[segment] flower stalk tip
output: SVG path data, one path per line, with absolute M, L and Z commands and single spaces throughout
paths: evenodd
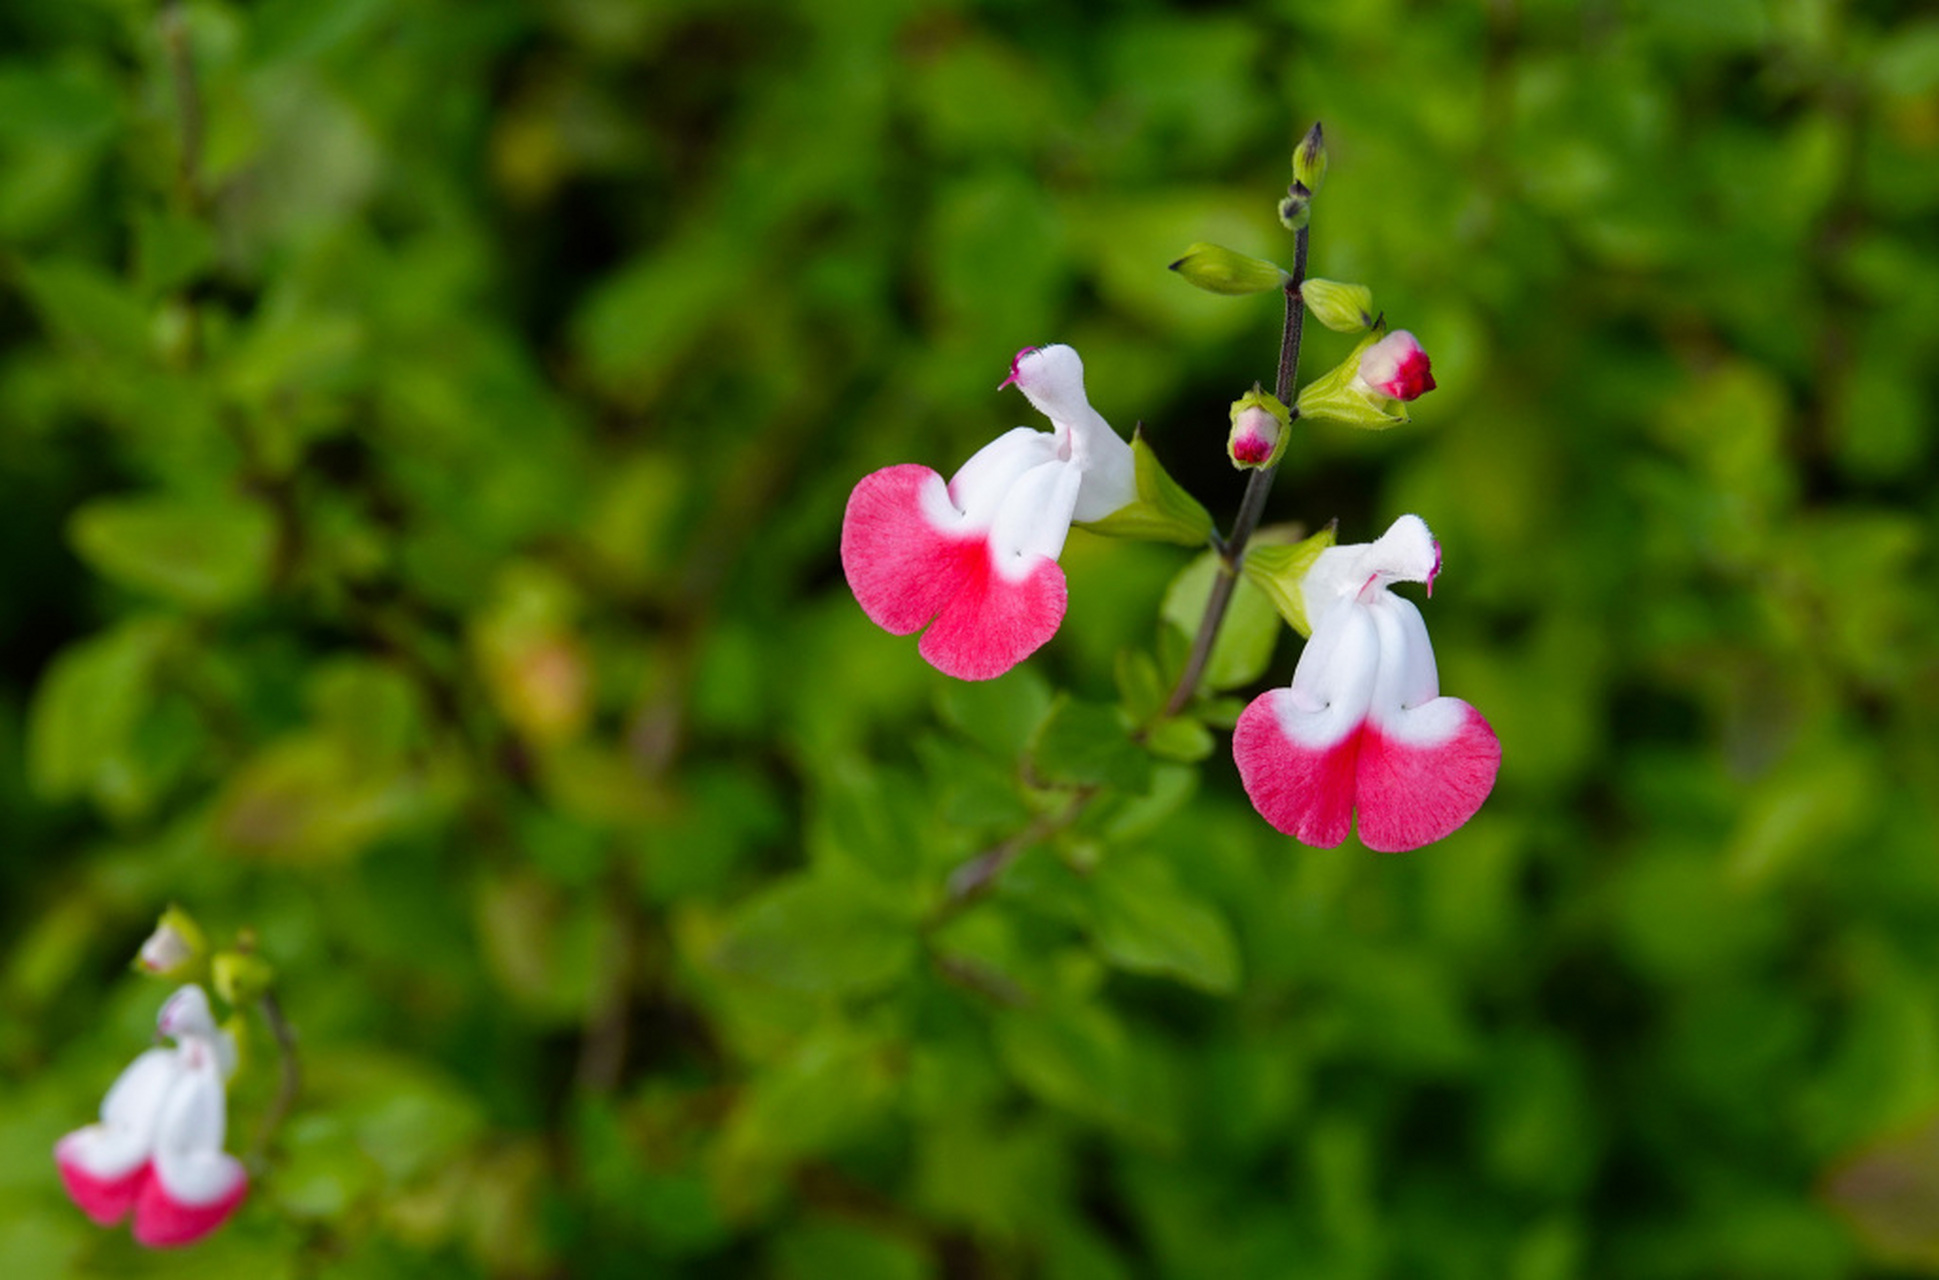
M 1302 138 L 1294 151 L 1292 162 L 1294 182 L 1305 188 L 1309 195 L 1316 195 L 1321 189 L 1327 172 L 1329 160 L 1321 123 L 1316 121 Z

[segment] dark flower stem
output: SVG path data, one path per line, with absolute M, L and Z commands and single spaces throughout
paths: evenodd
M 1277 463 L 1253 470 L 1230 534 L 1220 541 L 1214 534 L 1213 546 L 1220 558 L 1220 566 L 1185 667 L 1164 708 L 1163 716 L 1177 715 L 1194 698 L 1234 592 L 1246 548 L 1262 516 L 1277 469 Z M 1307 264 L 1309 228 L 1296 231 L 1294 265 L 1283 286 L 1285 309 L 1274 396 L 1297 415 L 1290 403 L 1297 372 L 1303 328 L 1304 308 L 1300 293 Z
M 280 1003 L 273 994 L 265 994 L 260 998 L 258 1006 L 277 1046 L 280 1071 L 277 1092 L 261 1122 L 249 1163 L 259 1176 L 266 1166 L 270 1144 L 291 1110 L 301 1090 L 302 1074 L 295 1032 L 282 1011 Z

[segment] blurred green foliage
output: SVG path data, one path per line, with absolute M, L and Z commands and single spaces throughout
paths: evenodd
M 1258 0 L 1235 7 L 730 0 L 13 0 L 0 10 L 0 1254 L 16 1276 L 1378 1277 L 1838 1277 L 1939 1271 L 1939 253 L 1939 24 L 1912 2 Z M 865 621 L 840 580 L 835 537 L 848 487 L 888 462 L 952 466 L 1028 411 L 994 386 L 1016 347 L 1063 339 L 1085 354 L 1094 402 L 1226 519 L 1242 484 L 1223 459 L 1227 404 L 1271 369 L 1277 301 L 1199 295 L 1164 268 L 1196 240 L 1284 259 L 1274 208 L 1292 141 L 1324 118 L 1333 170 L 1313 216 L 1313 271 L 1358 282 L 1432 350 L 1441 389 L 1391 433 L 1299 426 L 1270 513 L 1362 540 L 1419 511 L 1448 553 L 1430 615 L 1445 685 L 1489 715 L 1506 748 L 1497 793 L 1463 832 L 1410 856 L 1302 850 L 1259 822 L 1195 720 L 1142 752 L 1117 730 L 1110 698 L 1155 701 L 1154 619 L 1189 550 L 1073 536 L 1069 621 L 1030 667 L 985 686 L 954 685 Z M 308 1087 L 239 1219 L 187 1254 L 145 1255 L 64 1203 L 48 1153 L 145 1041 L 162 993 L 125 966 L 170 900 L 226 941 L 254 927 L 301 1039 Z M 987 896 L 939 913 L 950 872 L 1008 839 L 1029 846 Z M 232 1146 L 244 1150 L 274 1086 L 261 1041 L 232 1096 Z M 1231 684 L 1288 677 L 1296 646 L 1252 636 L 1227 656 Z M 1312 331 L 1308 375 L 1341 358 L 1351 339 Z M 1123 788 L 1059 828 L 1073 788 Z

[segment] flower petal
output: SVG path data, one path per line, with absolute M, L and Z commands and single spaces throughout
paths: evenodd
M 1406 851 L 1446 837 L 1470 819 L 1491 792 L 1500 764 L 1501 744 L 1481 714 L 1461 699 L 1438 696 L 1438 680 L 1426 629 L 1418 611 L 1408 600 L 1384 594 L 1366 609 L 1380 637 L 1381 668 L 1374 692 L 1369 723 L 1362 736 L 1356 782 L 1360 838 L 1367 847 L 1384 852 Z
M 1016 427 L 981 448 L 962 465 L 948 483 L 947 492 L 955 513 L 938 512 L 944 531 L 965 532 L 989 529 L 1008 493 L 1020 477 L 1035 467 L 1060 458 L 1055 435 L 1027 427 Z
M 1018 478 L 1004 497 L 989 530 L 988 540 L 997 571 L 1008 576 L 1024 576 L 1030 571 L 1032 557 L 1057 559 L 1068 537 L 1074 507 L 1083 476 L 1071 463 L 1053 460 L 1036 466 Z
M 847 504 L 841 539 L 841 560 L 849 585 L 868 618 L 894 635 L 914 634 L 933 619 L 964 584 L 970 567 L 966 549 L 983 547 L 983 537 L 946 534 L 936 527 L 937 510 L 953 511 L 944 482 L 936 472 L 918 465 L 903 464 L 876 471 L 857 484 Z
M 95 1170 L 116 1167 L 126 1153 L 125 1136 L 93 1126 L 67 1134 L 55 1146 L 55 1158 L 65 1189 L 75 1204 L 99 1226 L 114 1226 L 127 1216 L 150 1172 L 145 1152 L 120 1174 L 107 1177 Z
M 1060 625 L 1068 605 L 1065 574 L 1053 559 L 1028 555 L 1012 562 L 1019 567 L 998 572 L 987 544 L 979 540 L 963 546 L 955 565 L 960 574 L 957 587 L 919 643 L 919 654 L 946 675 L 967 680 L 983 680 L 1002 675 L 1048 641 Z
M 155 1047 L 143 1053 L 119 1075 L 103 1100 L 100 1122 L 66 1134 L 56 1145 L 54 1156 L 70 1198 L 100 1225 L 113 1225 L 128 1213 L 148 1173 L 148 1164 L 163 1103 L 182 1075 L 177 1051 Z
M 201 1200 L 188 1198 L 163 1181 L 158 1160 L 155 1173 L 142 1184 L 135 1207 L 133 1235 L 138 1244 L 152 1248 L 169 1248 L 195 1243 L 222 1225 L 247 1197 L 247 1174 L 238 1159 L 219 1152 L 180 1156 L 174 1162 L 173 1183 L 213 1197 Z
M 156 1131 L 151 1177 L 141 1186 L 135 1206 L 134 1236 L 138 1243 L 151 1247 L 169 1247 L 199 1240 L 226 1220 L 247 1194 L 247 1175 L 239 1161 L 221 1151 L 227 1125 L 220 1062 L 213 1043 L 201 1038 L 187 1038 L 179 1051 L 185 1070 L 164 1103 Z
M 1314 847 L 1335 847 L 1347 837 L 1356 796 L 1357 757 L 1380 660 L 1378 635 L 1367 610 L 1350 600 L 1337 603 L 1322 616 L 1301 656 L 1291 688 L 1272 690 L 1253 701 L 1240 716 L 1233 738 L 1234 756 L 1250 800 L 1265 819 L 1278 830 Z
M 1073 517 L 1080 522 L 1098 521 L 1136 500 L 1135 460 L 1130 447 L 1090 405 L 1084 389 L 1082 360 L 1070 346 L 1059 344 L 1022 352 L 1013 363 L 1011 378 L 1036 408 L 1052 421 L 1058 442 L 1067 446 L 1066 455 L 1084 476 Z
M 172 1038 L 188 1036 L 211 1037 L 217 1033 L 217 1028 L 207 995 L 199 985 L 189 984 L 176 990 L 163 1005 L 158 1016 L 158 1029 L 162 1035 Z

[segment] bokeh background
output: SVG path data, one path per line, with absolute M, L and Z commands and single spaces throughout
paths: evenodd
M 696 0 L 10 0 L 0 13 L 0 1243 L 10 1277 L 1168 1277 L 1863 1277 L 1939 1271 L 1939 460 L 1939 23 L 1922 4 L 1825 0 L 1260 0 L 1245 4 Z M 938 924 L 947 872 L 1062 804 L 1030 761 L 1054 689 L 1107 705 L 1121 649 L 1146 648 L 1184 549 L 1073 536 L 1069 621 L 1028 668 L 984 687 L 953 684 L 864 620 L 840 578 L 836 531 L 854 480 L 893 461 L 949 468 L 1031 412 L 998 382 L 1016 348 L 1062 339 L 1083 351 L 1093 400 L 1228 521 L 1243 483 L 1222 458 L 1226 403 L 1273 370 L 1278 302 L 1196 294 L 1164 266 L 1198 239 L 1288 259 L 1274 213 L 1292 141 L 1321 118 L 1334 156 L 1313 227 L 1313 272 L 1360 282 L 1431 350 L 1440 388 L 1390 433 L 1302 426 L 1269 513 L 1366 540 L 1405 510 L 1423 514 L 1447 549 L 1429 616 L 1446 688 L 1482 708 L 1506 747 L 1496 794 L 1461 833 L 1410 856 L 1301 849 L 1252 815 L 1221 743 L 1204 765 L 1112 759 L 1133 792 L 1026 851 L 994 895 Z M 48 1153 L 147 1039 L 166 987 L 127 968 L 159 910 L 174 901 L 226 942 L 253 928 L 301 1039 L 307 1087 L 238 1219 L 189 1253 L 147 1256 L 64 1201 Z M 249 1150 L 276 1076 L 260 1024 L 232 1096 L 232 1150 Z M 1313 332 L 1308 376 L 1342 357 L 1348 338 Z M 1292 673 L 1291 636 L 1245 696 Z

